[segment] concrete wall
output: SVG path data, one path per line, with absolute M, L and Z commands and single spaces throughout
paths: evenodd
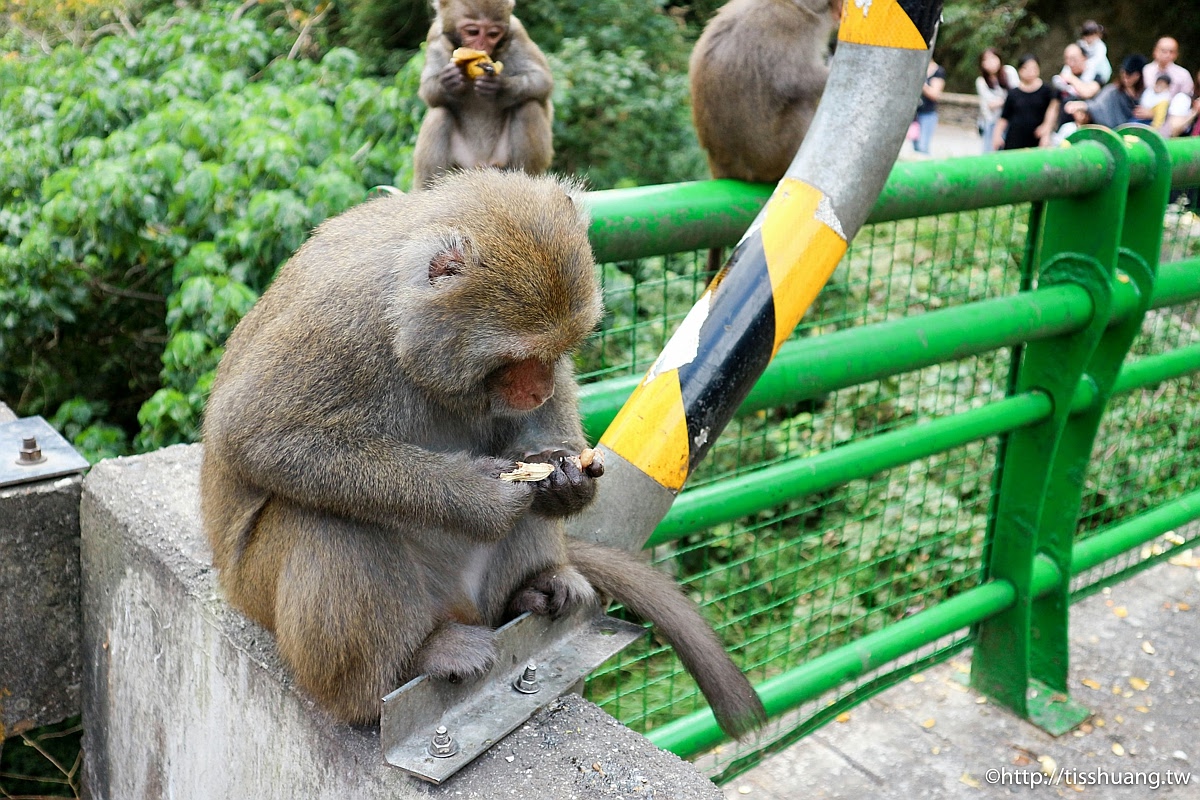
M 581 698 L 569 696 L 553 704 L 439 788 L 420 782 L 383 763 L 376 729 L 353 729 L 333 722 L 296 689 L 277 658 L 271 636 L 236 613 L 219 597 L 198 517 L 199 446 L 177 446 L 143 456 L 105 461 L 93 468 L 85 482 L 81 507 L 84 641 L 85 786 L 88 797 L 116 800 L 275 798 L 402 798 L 432 795 L 477 798 L 721 797 L 719 791 L 689 764 L 659 750 Z
M 80 629 L 79 506 L 82 478 L 75 475 L 0 488 L 0 748 L 5 738 L 44 724 L 57 722 L 80 711 Z M 16 416 L 0 403 L 0 424 L 16 420 Z M 0 458 L 15 458 L 16 453 L 0 453 Z
M 950 125 L 967 129 L 976 129 L 979 111 L 978 106 L 978 97 L 974 94 L 944 92 L 938 108 L 939 124 Z

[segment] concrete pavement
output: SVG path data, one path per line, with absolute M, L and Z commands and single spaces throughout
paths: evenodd
M 1094 712 L 1092 718 L 1076 730 L 1057 739 L 993 705 L 966 686 L 969 652 L 900 684 L 853 709 L 845 722 L 833 722 L 724 786 L 726 800 L 795 800 L 815 798 L 870 798 L 874 800 L 1035 797 L 1200 799 L 1200 567 L 1164 563 L 1072 606 L 1070 645 L 1070 694 Z M 1195 566 L 1195 551 L 1186 551 L 1172 560 Z

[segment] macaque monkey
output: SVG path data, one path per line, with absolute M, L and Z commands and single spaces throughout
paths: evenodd
M 418 93 L 428 107 L 415 145 L 413 190 L 423 189 L 440 174 L 455 168 L 501 167 L 539 175 L 549 167 L 552 157 L 552 105 L 550 99 L 553 84 L 548 61 L 512 12 L 514 0 L 435 0 L 435 17 L 427 38 L 426 60 Z M 465 47 L 485 54 L 495 67 L 485 61 L 482 70 L 454 51 Z
M 570 354 L 596 325 L 602 309 L 579 188 L 555 179 L 491 169 L 452 173 L 424 192 L 375 198 L 323 223 L 287 264 L 228 340 L 205 416 L 200 510 L 228 601 L 275 634 L 280 653 L 303 689 L 340 720 L 363 725 L 379 719 L 382 695 L 419 674 L 450 680 L 477 678 L 495 662 L 494 628 L 524 611 L 559 616 L 605 593 L 654 623 L 693 673 L 725 730 L 738 737 L 762 723 L 763 705 L 697 610 L 669 578 L 627 553 L 566 538 L 562 521 L 591 502 L 603 464 L 580 457 L 584 448 Z M 553 465 L 548 476 L 528 483 L 503 480 L 518 462 Z
M 830 34 L 840 17 L 842 0 L 731 0 L 709 21 L 691 53 L 689 68 L 693 120 L 700 144 L 706 152 L 713 177 L 775 183 L 782 178 L 806 134 L 826 83 L 829 71 L 825 62 Z

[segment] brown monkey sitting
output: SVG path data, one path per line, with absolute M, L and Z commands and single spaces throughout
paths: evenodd
M 841 13 L 842 0 L 731 0 L 709 21 L 691 53 L 689 65 L 693 123 L 714 177 L 774 183 L 781 179 L 807 133 L 827 80 L 828 70 L 825 61 L 829 37 Z
M 761 703 L 696 609 L 667 577 L 626 553 L 566 539 L 561 519 L 590 503 L 602 465 L 573 459 L 584 448 L 570 354 L 596 324 L 602 307 L 578 189 L 550 178 L 486 170 L 452 174 L 426 192 L 376 198 L 324 223 L 284 268 L 228 340 L 205 417 L 200 496 L 204 524 L 228 600 L 275 634 L 280 652 L 304 689 L 342 721 L 365 724 L 379 718 L 382 695 L 418 674 L 466 679 L 486 672 L 496 658 L 493 628 L 520 612 L 557 615 L 595 598 L 594 586 L 655 623 L 694 674 L 726 731 L 739 736 L 764 719 Z M 534 484 L 500 480 L 518 461 L 551 462 L 555 471 Z
M 418 94 L 428 106 L 415 146 L 413 189 L 423 189 L 440 174 L 455 168 L 502 167 L 539 175 L 549 167 L 553 155 L 551 134 L 552 108 L 550 97 L 553 84 L 548 62 L 516 17 L 511 15 L 514 0 L 435 0 L 435 17 L 427 38 L 426 61 Z M 504 65 L 502 69 L 477 70 L 483 74 L 471 78 L 469 65 L 456 62 L 454 50 L 469 47 Z

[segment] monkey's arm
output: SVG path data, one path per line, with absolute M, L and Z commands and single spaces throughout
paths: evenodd
M 548 62 L 543 55 L 522 31 L 522 37 L 515 39 L 506 50 L 503 58 L 504 70 L 497 78 L 499 86 L 496 102 L 503 108 L 508 108 L 530 101 L 542 102 L 549 99 L 553 86 L 553 81 Z
M 512 460 L 432 451 L 407 443 L 383 437 L 362 422 L 372 418 L 370 410 L 352 409 L 318 419 L 313 412 L 277 411 L 266 417 L 255 412 L 250 403 L 236 419 L 237 426 L 214 425 L 206 444 L 237 478 L 274 495 L 341 516 L 384 527 L 394 527 L 399 519 L 458 531 L 481 540 L 494 541 L 507 535 L 520 517 L 530 508 L 533 491 L 529 485 L 498 480 L 498 475 L 513 468 Z
M 829 68 L 822 64 L 813 64 L 809 68 L 794 70 L 776 70 L 771 75 L 773 88 L 780 97 L 789 103 L 811 102 L 814 106 L 823 93 L 829 74 Z
M 422 72 L 418 95 L 430 107 L 454 106 L 459 104 L 462 92 L 466 87 L 466 80 L 456 65 L 452 65 L 452 52 L 443 36 L 430 34 L 426 52 L 426 61 Z

